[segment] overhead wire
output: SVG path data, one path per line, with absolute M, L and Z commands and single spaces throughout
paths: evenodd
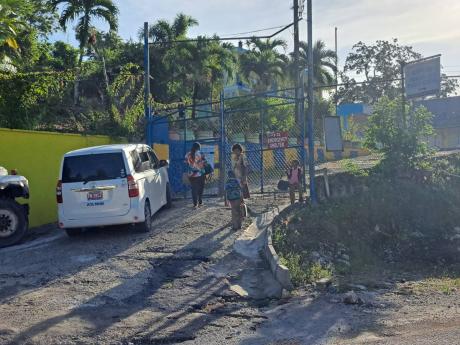
M 287 25 L 281 25 L 283 26 L 278 26 L 262 29 L 255 30 L 251 31 L 243 32 L 232 34 L 226 34 L 222 36 L 231 36 L 244 35 L 248 34 L 261 32 L 270 30 L 283 28 Z

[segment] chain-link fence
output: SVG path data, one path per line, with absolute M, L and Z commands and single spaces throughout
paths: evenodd
M 205 189 L 205 195 L 216 195 L 221 194 L 222 175 L 220 167 L 221 163 L 220 149 L 221 143 L 221 111 L 218 103 L 209 103 L 207 104 L 202 104 L 179 107 L 178 109 L 154 116 L 152 122 L 154 137 L 154 141 L 168 144 L 169 148 L 170 167 L 169 172 L 172 190 L 176 197 L 186 197 L 190 188 L 185 177 L 187 170 L 185 159 L 186 154 L 190 151 L 194 142 L 199 142 L 202 147 L 202 151 L 209 163 L 213 165 L 214 169 L 214 173 L 208 178 Z
M 243 147 L 245 159 L 248 164 L 248 183 L 252 193 L 276 192 L 278 181 L 282 178 L 286 179 L 286 173 L 294 160 L 298 161 L 300 166 L 305 166 L 304 123 L 296 123 L 295 108 L 295 100 L 292 89 L 261 94 L 225 98 L 224 95 L 218 103 L 185 106 L 154 117 L 152 124 L 157 137 L 162 132 L 163 142 L 169 145 L 170 167 L 170 177 L 172 188 L 176 196 L 186 196 L 189 188 L 184 177 L 186 171 L 185 156 L 194 142 L 199 142 L 207 159 L 214 163 L 215 170 L 213 175 L 206 185 L 205 195 L 222 195 L 227 171 L 233 169 L 232 146 L 237 143 Z M 158 138 L 154 138 L 157 143 Z
M 295 99 L 293 95 L 293 90 L 283 90 L 260 95 L 232 98 L 225 100 L 224 125 L 226 148 L 226 168 L 231 170 L 233 158 L 231 149 L 234 144 L 240 144 L 243 148 L 249 170 L 248 177 L 248 184 L 252 193 L 267 193 L 276 192 L 278 181 L 286 177 L 287 171 L 294 161 L 298 161 L 299 166 L 305 166 L 305 156 L 303 123 L 297 123 L 295 113 Z

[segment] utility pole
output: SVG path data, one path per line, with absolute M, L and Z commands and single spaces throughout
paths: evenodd
M 146 144 L 150 145 L 152 144 L 151 131 L 150 126 L 151 126 L 150 95 L 150 76 L 149 45 L 149 41 L 148 36 L 149 30 L 149 26 L 148 22 L 144 22 L 144 84 L 145 82 L 144 89 L 144 112 L 146 123 L 146 127 L 145 136 Z
M 301 119 L 302 115 L 300 112 L 300 108 L 299 104 L 300 102 L 299 98 L 300 91 L 299 68 L 299 0 L 293 0 L 294 22 L 294 59 L 295 81 L 295 114 L 296 122 L 299 126 L 302 122 Z M 303 94 L 302 97 L 303 99 Z
M 400 62 L 401 83 L 401 101 L 402 107 L 401 120 L 403 130 L 407 129 L 406 108 L 406 99 L 405 78 L 405 63 L 402 59 Z
M 314 126 L 313 122 L 314 116 L 314 72 L 313 49 L 313 23 L 312 4 L 312 0 L 307 0 L 307 6 L 308 38 L 308 87 L 307 91 L 308 95 L 308 111 L 307 115 L 308 123 L 308 132 L 309 166 L 310 198 L 312 204 L 316 204 L 317 200 L 315 184 L 315 164 L 314 153 L 315 149 L 314 144 Z
M 336 83 L 335 90 L 335 99 L 336 117 L 338 114 L 338 29 L 339 28 L 335 27 L 335 85 Z

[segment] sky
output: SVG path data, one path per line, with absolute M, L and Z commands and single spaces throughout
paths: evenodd
M 338 27 L 338 44 L 339 60 L 342 65 L 353 45 L 359 41 L 372 43 L 379 39 L 388 40 L 398 38 L 402 43 L 413 46 L 415 50 L 425 56 L 442 54 L 442 64 L 447 75 L 460 75 L 460 26 L 458 22 L 460 15 L 460 0 L 313 0 L 313 31 L 314 39 L 322 39 L 330 49 L 334 49 L 334 29 Z M 120 9 L 119 26 L 119 34 L 126 39 L 137 39 L 137 32 L 145 20 L 152 23 L 160 19 L 172 20 L 179 11 L 189 15 L 199 20 L 199 26 L 192 29 L 189 36 L 217 34 L 222 37 L 228 35 L 289 24 L 293 21 L 292 0 L 118 0 L 114 0 Z M 52 37 L 74 43 L 74 32 L 58 33 Z M 293 33 L 290 29 L 279 36 L 287 41 L 292 50 Z M 300 26 L 301 39 L 307 41 L 306 22 L 304 19 Z M 97 24 L 100 29 L 107 30 L 107 26 Z M 269 30 L 258 34 L 268 34 L 277 30 Z

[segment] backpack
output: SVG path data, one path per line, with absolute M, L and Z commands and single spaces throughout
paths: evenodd
M 227 200 L 232 201 L 241 199 L 241 187 L 239 183 L 236 179 L 231 179 L 227 181 L 226 188 L 225 187 L 226 192 Z

